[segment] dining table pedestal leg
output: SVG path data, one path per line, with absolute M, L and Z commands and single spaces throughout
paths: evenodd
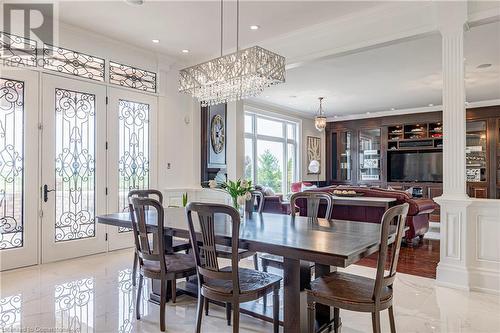
M 300 328 L 301 309 L 300 302 L 300 261 L 296 259 L 285 258 L 283 263 L 284 273 L 284 333 L 300 333 Z

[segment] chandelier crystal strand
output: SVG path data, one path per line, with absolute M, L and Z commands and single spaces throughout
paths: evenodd
M 236 52 L 222 56 L 223 30 L 223 4 L 221 0 L 221 56 L 206 62 L 180 70 L 179 87 L 180 92 L 189 94 L 193 97 L 198 99 L 203 106 L 209 106 L 254 97 L 260 94 L 264 89 L 273 85 L 285 82 L 285 58 L 277 54 L 258 46 L 254 46 L 243 50 L 239 50 L 239 1 L 237 1 L 237 21 Z

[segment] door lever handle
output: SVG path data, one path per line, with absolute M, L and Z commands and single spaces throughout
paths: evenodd
M 50 190 L 49 191 L 48 186 L 46 183 L 43 187 L 43 198 L 44 202 L 47 202 L 48 200 L 48 193 L 56 190 L 54 189 Z

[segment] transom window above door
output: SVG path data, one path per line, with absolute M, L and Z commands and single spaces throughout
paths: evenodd
M 245 148 L 244 175 L 246 179 L 250 179 L 255 185 L 259 185 L 270 188 L 276 193 L 290 193 L 290 187 L 291 183 L 296 181 L 298 177 L 297 166 L 298 162 L 297 153 L 298 134 L 297 136 L 298 123 L 288 120 L 265 116 L 248 112 L 245 115 Z

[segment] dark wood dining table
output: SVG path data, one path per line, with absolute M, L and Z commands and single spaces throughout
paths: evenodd
M 305 288 L 310 281 L 310 263 L 315 263 L 315 277 L 321 276 L 340 267 L 345 268 L 361 259 L 378 251 L 380 239 L 380 224 L 340 220 L 332 220 L 265 213 L 246 214 L 240 225 L 240 240 L 239 247 L 252 251 L 284 256 L 284 293 L 283 320 L 284 332 L 289 333 L 301 332 L 301 313 L 306 311 L 305 304 L 301 304 L 300 292 Z M 165 208 L 164 230 L 166 235 L 167 247 L 172 241 L 172 237 L 189 238 L 188 226 L 184 209 L 180 208 Z M 131 228 L 131 222 L 129 213 L 115 213 L 106 215 L 97 216 L 97 222 L 114 226 Z M 217 223 L 216 232 L 216 242 L 223 245 L 231 245 L 231 230 L 230 223 Z M 330 321 L 330 309 L 318 305 L 316 309 L 318 326 L 327 325 Z M 150 211 L 147 217 L 149 231 L 154 232 L 156 228 L 156 213 Z M 303 329 L 307 326 L 302 323 Z M 393 238 L 388 240 L 393 243 Z M 155 292 L 155 284 L 152 291 Z M 221 216 L 216 218 L 225 219 Z

